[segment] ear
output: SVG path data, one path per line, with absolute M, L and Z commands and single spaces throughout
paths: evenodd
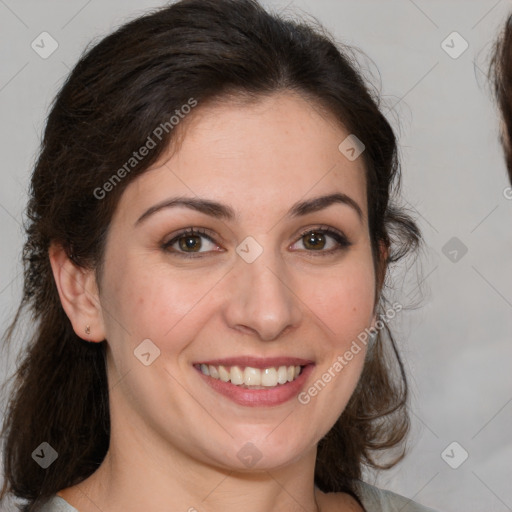
M 376 266 L 376 274 L 375 278 L 376 284 L 374 304 L 374 314 L 371 325 L 374 327 L 377 320 L 378 320 L 376 311 L 377 309 L 378 303 L 384 284 L 387 270 L 389 253 L 389 248 L 384 241 L 379 241 L 379 260 Z
M 384 241 L 379 241 L 379 259 L 377 267 L 376 283 L 376 287 L 377 295 L 380 296 L 384 283 L 388 265 L 389 248 Z
M 97 284 L 94 270 L 79 267 L 71 260 L 62 246 L 58 244 L 52 243 L 49 249 L 49 257 L 60 300 L 77 336 L 87 341 L 94 342 L 102 342 L 105 338 L 105 331 Z

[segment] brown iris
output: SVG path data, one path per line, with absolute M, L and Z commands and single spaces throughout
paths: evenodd
M 179 243 L 180 249 L 185 250 L 183 251 L 192 250 L 195 252 L 201 248 L 201 237 L 197 235 L 187 235 L 179 238 Z
M 311 232 L 303 236 L 305 246 L 310 249 L 317 250 L 322 249 L 325 245 L 325 237 L 323 233 L 319 232 Z

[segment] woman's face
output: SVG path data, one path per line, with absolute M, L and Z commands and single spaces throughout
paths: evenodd
M 337 148 L 350 133 L 318 113 L 314 105 L 291 93 L 281 93 L 247 106 L 229 104 L 195 109 L 180 147 L 131 183 L 121 197 L 107 238 L 100 298 L 105 334 L 108 345 L 112 434 L 148 450 L 157 443 L 203 463 L 228 468 L 273 468 L 303 457 L 328 432 L 345 407 L 357 383 L 364 361 L 364 347 L 349 360 L 345 355 L 358 335 L 374 322 L 375 275 L 368 229 L 365 173 L 361 157 L 351 161 Z M 318 200 L 338 193 L 338 201 Z M 190 205 L 172 203 L 178 196 Z M 259 388 L 248 388 L 246 382 L 260 384 Z M 294 366 L 303 367 L 297 379 Z M 198 233 L 182 235 L 191 227 Z

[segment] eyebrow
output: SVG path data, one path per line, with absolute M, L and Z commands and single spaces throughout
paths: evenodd
M 140 224 L 149 217 L 157 212 L 167 208 L 180 207 L 185 207 L 222 220 L 231 221 L 238 217 L 234 209 L 227 205 L 207 199 L 187 197 L 175 197 L 163 201 L 153 206 L 143 213 L 136 222 L 135 226 Z M 355 200 L 343 193 L 336 193 L 328 195 L 321 196 L 295 203 L 285 216 L 289 218 L 294 218 L 302 216 L 322 210 L 334 204 L 342 204 L 351 207 L 357 214 L 361 222 L 363 219 L 363 213 L 361 208 Z

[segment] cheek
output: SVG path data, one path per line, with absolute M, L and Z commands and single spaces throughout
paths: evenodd
M 359 333 L 369 326 L 373 318 L 375 294 L 374 274 L 367 266 L 357 265 L 348 270 L 318 279 L 314 292 L 308 294 L 304 292 L 301 296 L 306 297 L 306 302 L 309 307 L 324 324 L 329 338 L 337 340 L 342 343 L 355 338 Z
M 105 303 L 113 308 L 112 319 L 109 324 L 112 329 L 117 329 L 116 324 L 123 324 L 133 340 L 149 338 L 162 342 L 169 337 L 174 329 L 182 330 L 186 322 L 182 322 L 186 317 L 194 313 L 215 282 L 205 278 L 201 279 L 192 279 L 190 274 L 186 273 L 169 272 L 169 267 L 161 264 L 148 264 L 147 260 L 137 258 L 117 260 L 116 265 L 111 265 Z

